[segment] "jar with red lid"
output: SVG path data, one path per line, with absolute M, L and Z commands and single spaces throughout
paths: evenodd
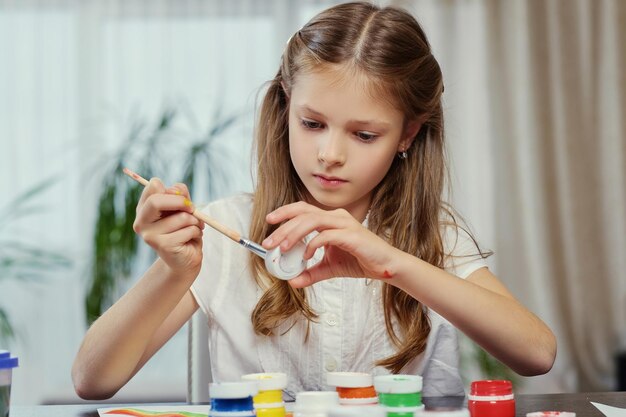
M 482 380 L 472 382 L 470 393 L 468 397 L 468 407 L 471 417 L 515 417 L 515 401 L 511 381 L 503 380 Z

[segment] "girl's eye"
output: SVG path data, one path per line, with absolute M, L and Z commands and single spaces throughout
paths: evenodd
M 303 119 L 302 119 L 301 123 L 306 129 L 315 130 L 319 129 L 323 126 L 321 123 L 309 120 Z
M 366 142 L 370 142 L 377 138 L 377 135 L 370 133 L 359 131 L 361 132 L 356 132 L 356 136 L 362 141 Z

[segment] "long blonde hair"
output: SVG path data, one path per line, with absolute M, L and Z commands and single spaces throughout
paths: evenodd
M 390 244 L 435 266 L 443 267 L 444 253 L 440 227 L 440 213 L 445 209 L 442 199 L 446 168 L 441 97 L 443 90 L 442 73 L 421 27 L 409 13 L 393 7 L 380 8 L 368 2 L 342 4 L 326 10 L 312 19 L 290 39 L 283 54 L 278 72 L 270 82 L 261 106 L 256 131 L 257 174 L 250 235 L 253 241 L 261 241 L 276 228 L 265 221 L 266 214 L 283 205 L 306 199 L 308 194 L 290 160 L 288 133 L 288 97 L 296 76 L 328 64 L 347 64 L 363 72 L 405 116 L 405 120 L 425 120 L 404 160 L 396 158 L 385 177 L 374 190 L 368 220 L 369 229 L 386 239 Z M 425 349 L 430 327 L 426 307 L 406 293 L 388 284 L 383 284 L 382 298 L 387 332 L 398 352 L 376 364 L 396 373 Z M 313 321 L 318 317 L 308 304 L 304 290 L 291 288 L 288 283 L 270 276 L 260 258 L 251 255 L 250 260 L 257 282 L 265 291 L 252 314 L 252 323 L 257 334 L 271 335 L 283 321 L 299 316 Z M 398 322 L 400 335 L 393 329 L 393 318 Z

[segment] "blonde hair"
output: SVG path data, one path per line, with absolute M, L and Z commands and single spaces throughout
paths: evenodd
M 372 4 L 360 2 L 337 5 L 317 15 L 290 39 L 283 54 L 278 72 L 270 82 L 260 109 L 255 141 L 258 166 L 250 235 L 253 241 L 261 241 L 276 228 L 265 221 L 266 214 L 283 205 L 307 199 L 308 193 L 290 161 L 288 134 L 288 96 L 297 75 L 310 72 L 330 64 L 348 65 L 363 72 L 405 116 L 405 121 L 423 120 L 423 124 L 404 160 L 396 158 L 385 177 L 374 190 L 368 220 L 369 229 L 386 239 L 390 244 L 435 266 L 443 267 L 444 253 L 440 227 L 440 215 L 445 208 L 442 199 L 446 170 L 441 96 L 444 89 L 440 67 L 431 53 L 431 48 L 421 27 L 409 13 L 393 7 L 380 8 Z M 387 332 L 398 352 L 376 364 L 396 373 L 425 349 L 430 326 L 426 307 L 406 293 L 388 284 L 383 284 L 382 298 Z M 308 304 L 304 290 L 291 288 L 288 283 L 270 276 L 260 258 L 251 255 L 250 260 L 257 282 L 265 291 L 252 314 L 252 323 L 257 334 L 271 335 L 284 320 L 303 318 L 313 321 L 318 317 Z M 400 335 L 393 329 L 393 320 L 397 321 Z

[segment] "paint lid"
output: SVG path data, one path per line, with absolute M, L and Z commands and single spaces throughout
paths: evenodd
M 422 377 L 418 375 L 413 375 L 399 374 L 397 375 L 390 375 L 376 376 L 374 379 L 374 385 L 377 393 L 394 394 L 420 393 L 422 389 Z
M 496 396 L 509 395 L 513 393 L 512 382 L 507 380 L 480 380 L 478 381 L 473 381 L 471 384 L 470 396 Z
M 18 358 L 16 357 L 11 357 L 9 352 L 5 351 L 1 351 L 2 356 L 0 356 L 0 369 L 11 369 L 17 367 L 18 367 Z
M 540 411 L 536 412 L 527 413 L 525 417 L 576 417 L 576 413 L 574 412 L 558 411 Z
M 241 382 L 234 382 L 212 383 L 209 384 L 209 390 L 210 398 L 223 399 L 235 399 L 251 397 L 258 394 L 258 385 L 256 382 L 248 381 L 243 381 Z
M 341 406 L 333 408 L 328 411 L 328 417 L 386 417 L 387 413 L 385 408 L 378 406 Z
M 371 374 L 364 373 L 350 372 L 328 372 L 327 375 L 327 384 L 331 386 L 347 388 L 352 388 L 371 387 L 373 384 L 373 378 Z
M 470 413 L 468 409 L 464 408 L 455 409 L 445 408 L 439 408 L 441 409 L 425 410 L 419 410 L 415 412 L 415 417 L 470 417 Z
M 337 391 L 308 391 L 306 392 L 301 392 L 296 394 L 296 399 L 294 407 L 294 413 L 317 411 L 326 411 L 339 405 L 339 397 Z
M 253 374 L 248 374 L 241 377 L 243 381 L 254 381 L 257 383 L 259 391 L 263 391 L 282 390 L 286 388 L 287 384 L 287 375 L 284 373 L 255 373 Z

